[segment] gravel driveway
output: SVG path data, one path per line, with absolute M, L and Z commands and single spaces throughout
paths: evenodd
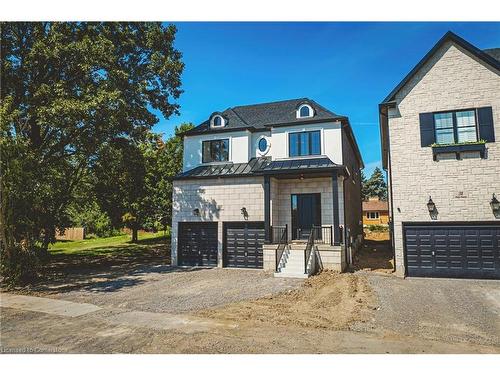
M 112 277 L 108 274 L 94 275 L 89 279 L 82 281 L 81 286 L 64 284 L 52 286 L 50 296 L 76 302 L 90 303 L 101 307 L 152 312 L 180 313 L 194 311 L 249 299 L 253 299 L 270 295 L 296 288 L 303 284 L 303 280 L 280 278 L 274 278 L 271 273 L 260 270 L 226 269 L 216 268 L 211 269 L 195 268 L 185 269 L 159 265 L 143 267 L 120 277 Z M 59 288 L 63 292 L 56 292 Z
M 500 280 L 472 280 L 416 278 L 401 279 L 396 277 L 376 275 L 372 273 L 366 273 L 368 280 L 379 300 L 379 308 L 370 324 L 356 324 L 356 330 L 380 331 L 385 330 L 404 335 L 408 335 L 449 342 L 466 342 L 484 345 L 500 346 Z

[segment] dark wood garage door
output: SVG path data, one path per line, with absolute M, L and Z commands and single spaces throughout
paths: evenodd
M 406 269 L 409 276 L 468 278 L 500 278 L 500 224 L 477 223 L 473 225 L 465 223 L 463 224 L 437 225 L 420 225 L 404 224 L 403 229 L 405 245 Z
M 217 223 L 189 222 L 180 222 L 178 230 L 178 265 L 183 266 L 217 266 L 217 250 L 218 246 Z
M 228 222 L 224 224 L 224 252 L 225 256 L 224 263 L 224 267 L 251 268 L 263 268 L 263 252 L 262 248 L 265 237 L 264 222 L 238 222 L 230 223 Z

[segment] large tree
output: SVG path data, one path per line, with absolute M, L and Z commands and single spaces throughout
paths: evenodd
M 55 228 L 68 225 L 67 208 L 72 200 L 73 193 L 94 163 L 102 146 L 120 137 L 131 143 L 142 141 L 147 131 L 159 120 L 153 111 L 158 110 L 166 119 L 179 110 L 175 101 L 181 93 L 180 79 L 183 68 L 181 54 L 174 46 L 176 28 L 158 23 L 90 23 L 82 22 L 60 23 L 39 23 L 1 23 L 1 30 L 0 141 L 1 193 L 0 231 L 2 270 L 17 269 L 19 278 L 23 276 L 18 261 L 20 253 L 44 252 L 54 238 Z
M 384 178 L 383 174 L 380 168 L 376 167 L 371 176 L 363 185 L 362 190 L 363 196 L 365 200 L 371 197 L 377 197 L 382 200 L 387 200 L 387 185 Z

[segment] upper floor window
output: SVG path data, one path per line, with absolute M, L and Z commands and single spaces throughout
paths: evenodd
M 379 212 L 367 212 L 367 219 L 379 219 Z
M 319 155 L 321 154 L 321 140 L 320 131 L 318 130 L 316 131 L 310 131 L 294 133 L 289 133 L 289 156 L 292 157 L 298 156 Z
M 459 111 L 440 113 L 434 113 L 435 134 L 436 144 L 449 144 L 469 142 L 474 142 L 478 140 L 476 121 L 476 115 L 474 110 L 468 110 L 464 111 Z
M 303 104 L 298 108 L 297 113 L 297 118 L 302 118 L 313 117 L 313 110 L 311 106 L 307 104 Z
M 216 115 L 212 117 L 212 126 L 215 127 L 220 127 L 225 126 L 225 119 L 220 115 Z
M 260 139 L 258 143 L 258 148 L 261 153 L 263 153 L 267 150 L 268 146 L 268 144 L 266 138 L 264 138 L 264 137 Z
M 202 162 L 204 163 L 225 161 L 229 161 L 229 139 L 225 139 L 221 140 L 202 141 Z

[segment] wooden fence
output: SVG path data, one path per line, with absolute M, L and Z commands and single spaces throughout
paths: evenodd
M 85 236 L 85 232 L 83 227 L 73 227 L 71 228 L 66 228 L 64 231 L 60 232 L 56 230 L 56 239 L 59 240 L 83 240 Z

